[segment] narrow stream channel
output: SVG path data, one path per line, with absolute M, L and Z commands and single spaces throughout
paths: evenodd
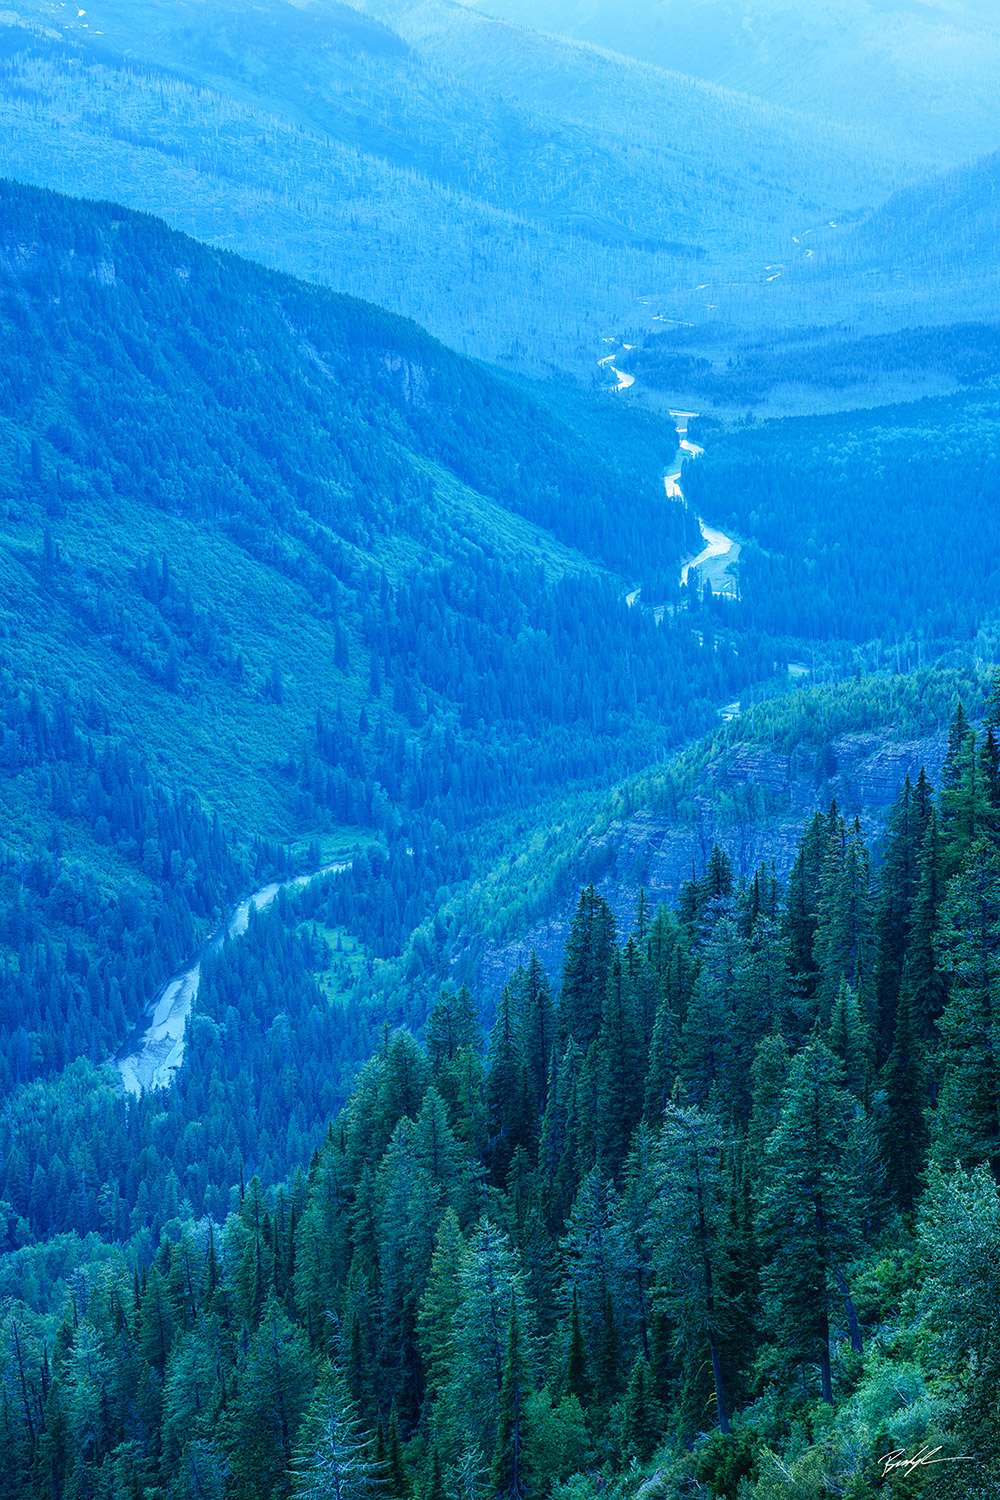
M 715 559 L 726 559 L 730 562 L 735 561 L 739 554 L 739 544 L 720 531 L 707 525 L 702 518 L 698 517 L 698 523 L 705 545 L 699 553 L 683 563 L 681 570 L 681 584 L 686 586 L 691 569 L 697 570 L 704 564 Z M 672 410 L 669 415 L 676 421 L 680 452 L 696 458 L 705 451 L 687 439 L 688 424 L 698 413 Z M 681 468 L 666 474 L 664 481 L 667 498 L 682 502 L 684 498 L 680 483 Z M 733 596 L 738 598 L 733 581 Z
M 324 875 L 347 869 L 347 863 L 330 863 L 313 872 L 282 882 L 272 882 L 238 904 L 226 925 L 211 935 L 196 955 L 167 981 L 154 1000 L 145 1020 L 125 1043 L 115 1059 L 125 1090 L 136 1097 L 148 1089 L 169 1087 L 183 1061 L 186 1024 L 199 989 L 202 960 L 207 952 L 218 950 L 227 940 L 243 936 L 249 924 L 251 908 L 262 912 L 282 891 L 299 889 Z

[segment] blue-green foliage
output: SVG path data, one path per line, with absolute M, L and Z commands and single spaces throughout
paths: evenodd
M 740 431 L 710 445 L 706 455 L 685 469 L 685 492 L 705 517 L 749 539 L 741 555 L 741 590 L 746 621 L 763 630 L 828 641 L 969 639 L 996 607 L 998 541 L 996 495 L 1000 427 L 992 386 L 980 393 L 857 413 L 782 421 Z

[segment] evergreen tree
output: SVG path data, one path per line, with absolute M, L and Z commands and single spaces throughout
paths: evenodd
M 726 909 L 733 894 L 734 885 L 731 861 L 723 849 L 716 842 L 710 851 L 704 874 L 697 880 L 692 867 L 692 879 L 681 887 L 678 904 L 679 916 L 691 939 L 695 941 L 704 936 L 721 913 Z
M 927 1074 L 922 1045 L 916 1033 L 910 1006 L 909 971 L 904 968 L 899 994 L 893 1046 L 880 1075 L 884 1101 L 879 1121 L 879 1134 L 889 1190 L 902 1213 L 912 1213 L 919 1195 L 928 1147 L 927 1108 Z
M 399 1431 L 397 1411 L 394 1403 L 391 1408 L 387 1448 L 387 1484 L 393 1500 L 409 1500 L 413 1487 L 404 1457 Z
M 842 981 L 846 981 L 857 997 L 861 1022 L 868 1033 L 874 1014 L 875 941 L 868 858 L 859 826 L 856 820 L 849 830 L 841 822 L 829 843 L 821 877 L 813 955 L 819 971 L 816 996 L 820 1021 L 824 1027 L 829 1026 Z
M 496 1016 L 489 1040 L 485 1092 L 491 1180 L 499 1187 L 504 1184 L 514 1156 L 519 1147 L 534 1153 L 534 1120 L 530 1106 L 528 1077 L 517 1010 L 517 999 L 513 985 L 509 982 L 503 989 L 498 1000 Z
M 516 1306 L 511 1305 L 506 1359 L 500 1395 L 496 1437 L 490 1478 L 491 1490 L 498 1500 L 519 1500 L 527 1493 L 528 1485 L 525 1469 L 525 1449 L 528 1441 L 527 1400 L 531 1389 L 530 1376 L 522 1346 Z
M 907 775 L 899 797 L 891 812 L 886 834 L 884 855 L 878 881 L 877 912 L 876 1004 L 878 1056 L 884 1058 L 891 1043 L 891 1031 L 904 963 L 911 936 L 914 909 L 919 887 L 920 858 L 932 807 L 930 787 L 922 767 L 915 786 Z
M 661 904 L 654 917 L 647 938 L 646 949 L 651 964 L 655 972 L 662 982 L 670 969 L 678 943 L 687 944 L 687 935 L 676 915 L 665 906 Z
M 615 1210 L 615 1225 L 619 1243 L 623 1284 L 620 1302 L 624 1330 L 630 1349 L 638 1347 L 649 1361 L 653 1356 L 653 1324 L 652 1288 L 655 1280 L 659 1230 L 657 1207 L 659 1195 L 658 1161 L 655 1143 L 658 1135 L 642 1121 L 635 1132 L 631 1149 L 620 1177 L 620 1189 Z
M 162 1390 L 163 1400 L 161 1430 L 165 1451 L 170 1454 L 177 1467 L 184 1468 L 183 1454 L 186 1447 L 197 1444 L 197 1454 L 192 1459 L 199 1471 L 207 1461 L 208 1447 L 215 1436 L 220 1412 L 224 1402 L 224 1387 L 229 1359 L 227 1341 L 217 1320 L 203 1318 L 198 1327 L 185 1334 L 179 1341 L 170 1360 Z
M 623 1457 L 636 1459 L 645 1464 L 664 1440 L 664 1414 L 656 1397 L 648 1362 L 641 1354 L 635 1361 L 624 1400 L 622 1427 L 624 1449 Z
M 629 980 L 635 1001 L 635 1013 L 643 1070 L 646 1068 L 662 989 L 643 945 L 639 943 L 633 934 L 628 940 L 622 952 L 622 963 Z
M 480 1165 L 486 1166 L 488 1154 L 487 1115 L 485 1093 L 485 1073 L 482 1062 L 473 1047 L 463 1047 L 443 1070 L 438 1080 L 441 1095 L 448 1109 L 450 1123 L 457 1140 L 465 1144 Z
M 739 1377 L 740 1372 L 750 1368 L 760 1341 L 760 1256 L 756 1233 L 757 1195 L 753 1168 L 743 1135 L 738 1135 L 725 1147 L 723 1167 L 726 1175 L 726 1214 L 725 1233 L 726 1255 L 722 1263 L 719 1296 L 720 1306 L 736 1308 L 738 1314 L 731 1318 L 722 1349 L 724 1363 Z
M 661 906 L 654 921 L 649 942 L 651 966 L 659 977 L 661 992 L 655 1014 L 645 1086 L 644 1117 L 650 1126 L 658 1129 L 676 1077 L 683 1024 L 698 969 L 690 954 L 687 934 L 675 917 Z
M 443 988 L 424 1026 L 428 1060 L 435 1076 L 439 1076 L 445 1067 L 453 1062 L 462 1049 L 468 1047 L 476 1049 L 481 1045 L 482 1029 L 476 1003 L 467 986 L 463 985 L 455 992 Z
M 607 1404 L 613 1401 L 620 1387 L 622 1362 L 621 1355 L 621 1345 L 611 1290 L 606 1289 L 603 1299 L 603 1312 L 600 1343 L 597 1362 L 596 1398 L 599 1403 Z
M 294 1274 L 295 1303 L 315 1335 L 320 1327 L 323 1311 L 334 1304 L 340 1286 L 346 1276 L 350 1251 L 348 1210 L 350 1190 L 343 1136 L 338 1132 L 337 1138 L 326 1146 L 322 1154 L 315 1157 L 308 1189 L 308 1200 L 296 1227 Z M 210 1262 L 214 1261 L 214 1243 L 213 1239 Z
M 580 1184 L 584 1147 L 580 1100 L 581 1077 L 583 1070 L 583 1060 L 579 1047 L 571 1039 L 558 1063 L 553 1059 L 553 1072 L 541 1134 L 538 1163 L 544 1180 L 548 1183 L 549 1226 L 554 1235 L 562 1231 Z
M 658 1127 L 670 1098 L 676 1074 L 676 1062 L 679 1038 L 672 1006 L 665 994 L 659 1005 L 654 1027 L 645 1082 L 643 1118 L 652 1129 Z
M 940 800 L 940 826 L 943 868 L 947 879 L 958 871 L 976 838 L 988 831 L 990 823 L 990 812 L 983 783 L 981 762 L 977 752 L 975 733 L 968 724 L 960 699 L 949 729 L 949 743 L 941 775 Z
M 985 804 L 984 813 L 984 832 L 995 839 L 1000 831 L 1000 744 L 995 726 L 988 726 L 979 751 L 979 776 Z
M 763 1274 L 764 1287 L 773 1300 L 786 1346 L 794 1361 L 820 1365 L 823 1399 L 832 1403 L 829 1312 L 833 1289 L 860 1241 L 859 1219 L 863 1208 L 857 1201 L 855 1166 L 851 1158 L 852 1127 L 855 1119 L 855 1101 L 845 1087 L 839 1062 L 819 1039 L 812 1039 L 793 1062 L 783 1097 L 780 1119 L 767 1144 L 760 1234 L 768 1255 Z
M 397 1124 L 378 1171 L 375 1188 L 380 1319 L 378 1363 L 392 1369 L 391 1388 L 406 1421 L 416 1414 L 420 1403 L 420 1373 L 417 1355 L 417 1318 L 420 1299 L 433 1260 L 435 1233 L 439 1226 L 445 1194 L 441 1178 L 434 1175 L 421 1147 L 421 1135 L 417 1123 L 404 1116 Z M 444 1166 L 445 1147 L 438 1145 L 439 1163 Z
M 970 732 L 970 727 L 961 697 L 959 697 L 949 725 L 948 743 L 941 774 L 941 792 L 951 791 L 960 783 L 963 773 L 962 768 L 967 749 L 968 736 Z
M 467 1221 L 473 1212 L 475 1192 L 475 1175 L 466 1152 L 459 1143 L 449 1124 L 445 1105 L 437 1089 L 432 1086 L 425 1095 L 415 1126 L 414 1140 L 416 1169 L 427 1177 L 442 1200 L 452 1203 L 462 1219 Z
M 941 907 L 947 888 L 936 811 L 931 810 L 921 849 L 918 872 L 917 894 L 914 904 L 910 936 L 905 959 L 908 972 L 910 1003 L 918 1037 L 925 1044 L 936 1036 L 937 1025 L 946 1001 L 946 982 L 939 966 L 934 941 Z
M 534 1117 L 540 1119 L 545 1110 L 550 1069 L 556 1043 L 556 1013 L 548 977 L 536 952 L 532 950 L 528 963 L 522 971 L 519 989 L 519 1008 L 523 1048 L 526 1068 L 530 1108 Z
M 442 1475 L 440 1453 L 436 1443 L 432 1448 L 430 1477 L 424 1490 L 422 1500 L 446 1500 L 446 1492 Z
M 581 1324 L 579 1298 L 576 1286 L 573 1285 L 570 1315 L 570 1329 L 566 1360 L 565 1391 L 579 1400 L 581 1406 L 585 1411 L 592 1398 L 592 1387 L 589 1373 L 586 1349 Z
M 150 1268 L 139 1311 L 138 1341 L 144 1357 L 162 1375 L 165 1370 L 167 1360 L 175 1335 L 174 1313 L 159 1268 L 155 1265 Z
M 814 953 L 814 944 L 817 928 L 821 878 L 831 838 L 835 833 L 839 820 L 835 802 L 826 816 L 817 812 L 805 830 L 789 875 L 786 891 L 783 925 L 789 948 L 789 963 L 797 1004 L 804 1028 L 808 1031 L 810 1007 L 808 1003 L 814 994 L 818 976 L 818 967 Z
M 456 1455 L 472 1442 L 484 1453 L 495 1453 L 511 1317 L 516 1315 L 522 1357 L 530 1368 L 533 1313 L 529 1305 L 519 1258 L 504 1234 L 493 1224 L 485 1220 L 470 1238 L 459 1276 L 459 1301 L 452 1320 L 452 1355 L 448 1379 L 435 1409 L 441 1441 Z
M 571 1037 L 585 1053 L 599 1033 L 605 990 L 615 948 L 616 936 L 615 920 L 609 904 L 590 885 L 582 892 L 575 912 L 566 946 L 560 998 L 559 1025 L 563 1046 Z
M 725 1221 L 725 1187 L 721 1174 L 721 1143 L 715 1121 L 700 1111 L 670 1107 L 666 1114 L 660 1146 L 660 1196 L 659 1215 L 662 1228 L 658 1281 L 660 1302 L 675 1328 L 677 1342 L 686 1348 L 708 1346 L 720 1430 L 725 1434 L 729 1429 L 721 1350 L 735 1308 L 723 1298 L 728 1258 Z
M 628 1259 L 619 1212 L 618 1196 L 610 1179 L 595 1167 L 588 1172 L 581 1183 L 560 1248 L 569 1283 L 578 1296 L 584 1340 L 588 1350 L 600 1351 L 607 1342 L 609 1309 L 611 1334 L 615 1345 L 613 1385 L 617 1382 L 617 1321 L 615 1310 L 624 1300 L 624 1281 L 627 1276 Z M 599 1356 L 594 1371 L 596 1400 L 605 1400 L 611 1393 Z
M 460 1301 L 459 1283 L 465 1247 L 457 1217 L 453 1209 L 448 1208 L 437 1230 L 434 1253 L 425 1289 L 420 1303 L 418 1321 L 420 1351 L 424 1362 L 428 1387 L 433 1395 L 439 1392 L 447 1380 L 453 1355 L 453 1320 Z
M 398 1121 L 404 1115 L 412 1119 L 418 1115 L 429 1081 L 429 1070 L 426 1056 L 409 1031 L 401 1028 L 390 1036 L 384 1050 L 383 1111 L 380 1134 L 385 1131 L 385 1143 Z M 369 1152 L 374 1144 L 369 1142 Z
M 754 920 L 746 940 L 739 948 L 732 1000 L 737 1052 L 743 1067 L 759 1040 L 788 1024 L 790 999 L 787 944 L 779 924 L 773 917 L 761 911 Z
M 780 1118 L 782 1096 L 787 1082 L 790 1065 L 790 1051 L 785 1038 L 778 1032 L 760 1041 L 755 1051 L 751 1070 L 752 1088 L 752 1104 L 747 1136 L 747 1144 L 750 1161 L 757 1167 L 763 1169 L 767 1139 L 776 1127 Z
M 716 842 L 711 851 L 707 862 L 705 874 L 701 882 L 702 906 L 711 902 L 726 899 L 732 896 L 734 887 L 732 865 L 728 855 Z
M 774 922 L 779 918 L 781 906 L 781 889 L 773 863 L 758 866 L 751 881 L 741 889 L 740 908 L 744 933 L 749 936 L 758 920 Z
M 827 1037 L 827 1043 L 832 1053 L 841 1061 L 846 1085 L 858 1100 L 867 1098 L 870 1070 L 870 1053 L 869 1040 L 860 1015 L 856 991 L 844 976 L 841 982 Z
M 732 1052 L 734 1025 L 731 1004 L 742 941 L 736 923 L 730 916 L 718 919 L 704 946 L 702 966 L 691 996 L 684 1022 L 678 1071 L 685 1088 L 686 1097 L 694 1104 L 703 1107 L 712 1099 L 725 1111 L 732 1103 Z
M 612 1175 L 617 1173 L 627 1154 L 631 1137 L 642 1111 L 645 1065 L 635 983 L 621 954 L 615 954 L 606 985 L 597 1048 L 598 1135 L 601 1160 Z
M 1000 667 L 994 673 L 985 707 L 984 722 L 987 729 L 1000 729 Z
M 640 887 L 635 910 L 635 916 L 632 935 L 637 944 L 641 946 L 645 944 L 652 922 L 653 916 L 644 887 Z
M 1000 1202 L 995 1175 L 983 1164 L 968 1172 L 960 1168 L 946 1175 L 932 1166 L 927 1191 L 921 1203 L 919 1222 L 920 1247 L 929 1271 L 925 1287 L 926 1308 L 940 1334 L 939 1348 L 952 1367 L 964 1370 L 963 1436 L 972 1443 L 984 1473 L 995 1473 L 1000 1449 L 996 1418 L 996 1394 L 1000 1368 L 1000 1323 L 996 1315 L 1000 1258 Z
M 250 1342 L 235 1398 L 228 1404 L 226 1419 L 226 1446 L 233 1455 L 232 1493 L 241 1500 L 260 1500 L 283 1493 L 285 1473 L 292 1460 L 301 1426 L 309 1408 L 313 1387 L 313 1367 L 304 1334 L 292 1324 L 273 1298 L 265 1307 L 259 1325 Z
M 943 1075 L 937 1113 L 935 1155 L 942 1167 L 974 1166 L 985 1161 L 996 1172 L 1000 1172 L 1000 1010 L 996 998 L 1000 984 L 1000 850 L 982 838 L 972 846 L 963 867 L 952 882 L 941 913 L 937 950 L 942 968 L 951 979 L 951 994 L 941 1020 Z
M 384 1480 L 384 1472 L 376 1459 L 371 1436 L 363 1430 L 357 1408 L 340 1373 L 333 1367 L 317 1392 L 303 1426 L 292 1468 L 294 1500 L 354 1500 L 379 1494 Z

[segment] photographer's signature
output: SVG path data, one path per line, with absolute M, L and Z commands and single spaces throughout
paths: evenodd
M 917 1469 L 949 1463 L 974 1461 L 968 1456 L 937 1456 L 943 1453 L 941 1445 L 933 1448 L 929 1445 L 925 1445 L 908 1457 L 904 1449 L 895 1449 L 882 1456 L 879 1461 L 882 1465 L 881 1477 L 885 1479 L 891 1472 L 900 1471 L 907 1477 Z

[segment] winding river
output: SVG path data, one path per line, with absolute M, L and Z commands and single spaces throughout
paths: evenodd
M 616 357 L 615 353 L 601 358 L 598 363 L 602 368 L 608 366 L 618 380 L 617 390 L 621 391 L 630 388 L 635 382 L 635 376 L 618 370 L 611 362 Z M 630 350 L 633 345 L 622 345 L 624 350 Z
M 718 563 L 707 574 L 715 592 L 730 598 L 738 598 L 737 584 L 728 567 L 739 557 L 740 545 L 720 531 L 707 525 L 699 516 L 698 523 L 705 545 L 699 553 L 685 560 L 681 567 L 680 582 L 686 586 L 692 568 L 698 573 L 707 563 Z M 670 416 L 676 421 L 680 453 L 693 457 L 700 456 L 705 450 L 688 439 L 688 423 L 699 413 L 671 409 Z M 664 477 L 665 491 L 668 499 L 683 503 L 684 497 L 680 484 L 681 470 L 679 465 Z M 635 377 L 618 370 L 612 362 L 617 355 L 613 353 L 599 359 L 598 363 L 601 368 L 608 367 L 618 378 L 618 392 L 634 385 Z M 636 590 L 626 597 L 630 608 L 638 601 L 640 591 Z M 621 346 L 626 350 L 633 348 L 628 344 Z
M 313 872 L 282 882 L 270 883 L 237 905 L 226 925 L 213 933 L 195 956 L 164 984 L 148 1011 L 145 1024 L 139 1026 L 115 1058 L 125 1091 L 136 1096 L 147 1090 L 170 1087 L 183 1061 L 187 1021 L 199 990 L 202 961 L 206 953 L 218 949 L 228 940 L 242 936 L 247 931 L 251 909 L 262 912 L 282 890 L 300 889 L 321 876 L 348 868 L 346 863 L 331 863 Z M 691 570 L 720 559 L 736 560 L 740 545 L 721 532 L 709 526 L 699 517 L 698 522 L 706 546 L 681 566 L 681 583 L 686 584 Z M 698 457 L 704 450 L 687 439 L 688 423 L 698 413 L 670 411 L 677 425 L 680 453 Z M 664 481 L 667 498 L 683 503 L 684 497 L 680 485 L 680 466 L 666 475 Z M 613 353 L 599 361 L 602 366 L 608 365 L 619 380 L 619 391 L 634 384 L 634 377 L 613 367 Z M 630 607 L 638 602 L 640 590 L 635 590 L 626 599 Z M 738 705 L 728 705 L 723 717 L 731 717 Z M 717 571 L 715 582 L 719 583 L 722 570 Z
M 329 864 L 313 872 L 282 882 L 272 882 L 243 901 L 236 907 L 227 923 L 211 935 L 196 956 L 166 982 L 152 1003 L 145 1026 L 140 1026 L 126 1042 L 115 1059 L 125 1090 L 136 1097 L 146 1090 L 170 1087 L 183 1060 L 186 1024 L 199 989 L 202 961 L 206 953 L 219 949 L 227 940 L 242 936 L 248 928 L 251 910 L 262 911 L 284 890 L 300 889 L 321 876 L 346 869 L 347 862 Z
M 681 569 L 681 583 L 686 586 L 691 569 L 699 570 L 703 565 L 715 560 L 726 559 L 726 567 L 737 559 L 740 549 L 739 544 L 720 531 L 707 525 L 699 516 L 698 523 L 705 545 L 701 551 L 684 562 Z M 676 421 L 680 452 L 693 457 L 701 456 L 704 449 L 688 440 L 688 424 L 698 413 L 671 410 L 670 415 Z M 725 570 L 721 569 L 714 570 L 713 586 L 715 591 L 733 598 L 738 598 L 734 579 L 721 576 Z M 683 502 L 684 498 L 679 482 L 681 471 L 679 467 L 666 475 L 664 481 L 666 493 L 669 499 Z

